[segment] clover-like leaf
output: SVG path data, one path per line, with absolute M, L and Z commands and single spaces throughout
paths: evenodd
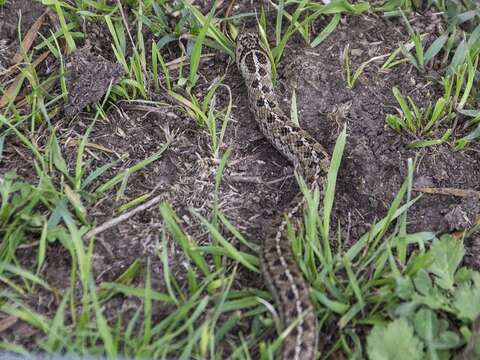
M 439 321 L 436 313 L 431 310 L 426 308 L 422 308 L 416 313 L 414 321 L 415 331 L 423 340 L 427 341 L 431 341 L 438 336 L 439 328 Z
M 443 237 L 431 247 L 430 251 L 433 260 L 428 269 L 431 273 L 435 275 L 435 283 L 439 286 L 446 290 L 453 291 L 454 287 L 454 276 L 457 269 L 463 258 L 465 251 L 462 243 L 451 236 L 448 235 Z
M 401 359 L 418 360 L 423 359 L 423 344 L 414 334 L 414 328 L 404 319 L 397 319 L 385 326 L 378 325 L 373 328 L 367 338 L 367 349 L 369 360 L 403 360 Z
M 429 293 L 432 288 L 432 281 L 427 271 L 423 269 L 420 269 L 417 273 L 413 281 L 417 291 L 423 295 L 427 295 Z
M 459 318 L 463 319 L 467 319 L 473 322 L 480 314 L 480 287 L 475 285 L 471 286 L 467 285 L 463 285 L 457 289 L 455 293 L 455 297 L 453 305 L 457 309 Z
M 404 300 L 410 299 L 414 292 L 414 290 L 412 282 L 410 278 L 408 277 L 400 277 L 400 276 L 396 278 L 396 285 L 395 294 L 400 298 Z

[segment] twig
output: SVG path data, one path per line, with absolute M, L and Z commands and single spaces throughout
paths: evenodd
M 141 205 L 119 216 L 105 222 L 99 226 L 92 229 L 85 234 L 85 239 L 88 240 L 94 236 L 112 227 L 113 227 L 126 220 L 138 213 L 143 211 L 153 206 L 158 203 L 161 199 L 160 194 L 152 199 Z
M 259 184 L 263 184 L 264 182 L 261 177 L 255 176 L 238 176 L 232 175 L 234 176 L 228 176 L 228 178 L 227 179 L 233 182 L 252 183 Z

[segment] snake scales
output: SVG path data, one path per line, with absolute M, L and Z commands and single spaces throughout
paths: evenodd
M 250 107 L 263 134 L 274 147 L 294 165 L 295 169 L 303 175 L 308 184 L 315 187 L 326 173 L 329 165 L 329 156 L 322 146 L 307 132 L 294 124 L 281 110 L 273 88 L 271 66 L 267 53 L 262 46 L 256 33 L 252 32 L 239 33 L 236 42 L 236 61 L 247 87 Z M 309 297 L 309 289 L 297 265 L 287 237 L 287 227 L 288 221 L 302 214 L 303 197 L 300 191 L 290 204 L 287 211 L 277 218 L 271 226 L 271 233 L 264 241 L 261 252 L 262 272 L 268 287 L 272 293 L 285 328 L 295 323 L 283 343 L 282 359 L 306 360 L 315 358 L 318 334 L 316 314 Z

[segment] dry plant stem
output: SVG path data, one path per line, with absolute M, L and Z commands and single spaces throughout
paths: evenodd
M 106 230 L 113 227 L 130 218 L 136 214 L 145 210 L 155 205 L 163 198 L 159 195 L 141 205 L 119 216 L 107 221 L 99 226 L 94 228 L 86 233 L 84 239 L 88 240 Z
M 415 188 L 412 190 L 419 192 L 430 194 L 434 194 L 450 196 L 480 198 L 480 192 L 475 190 L 467 189 L 468 190 L 453 188 L 435 188 L 426 187 L 422 188 Z

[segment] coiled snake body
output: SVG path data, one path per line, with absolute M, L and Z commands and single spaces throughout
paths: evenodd
M 329 156 L 323 147 L 307 132 L 294 124 L 281 110 L 273 88 L 271 66 L 267 53 L 262 46 L 256 33 L 252 32 L 239 33 L 236 42 L 236 61 L 247 87 L 250 107 L 263 134 L 275 148 L 293 164 L 296 170 L 302 174 L 308 184 L 315 186 L 326 174 L 329 164 Z M 283 342 L 282 359 L 306 360 L 315 358 L 318 334 L 316 314 L 309 297 L 309 289 L 297 265 L 286 233 L 288 221 L 302 214 L 303 198 L 300 192 L 292 201 L 287 211 L 277 218 L 271 226 L 271 235 L 267 236 L 262 245 L 261 257 L 262 263 L 262 271 L 269 289 L 273 295 L 284 327 L 294 326 Z

